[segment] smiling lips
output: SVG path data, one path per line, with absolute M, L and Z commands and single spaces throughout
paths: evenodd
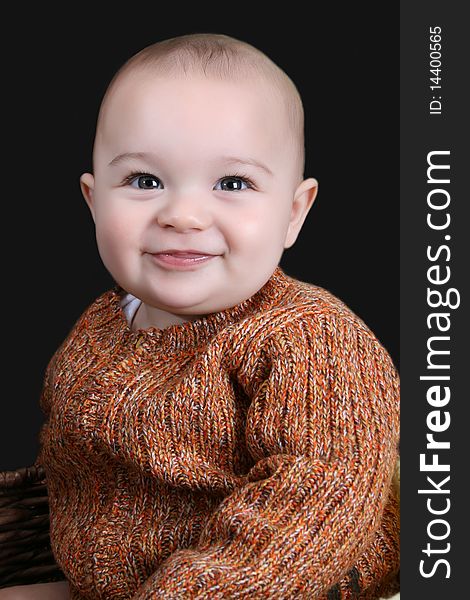
M 208 262 L 212 259 L 216 258 L 217 255 L 206 253 L 196 250 L 191 249 L 187 250 L 176 250 L 170 249 L 157 253 L 151 254 L 157 263 L 164 266 L 183 269 L 193 267 L 202 263 Z

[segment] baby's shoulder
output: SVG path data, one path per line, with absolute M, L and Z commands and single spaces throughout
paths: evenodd
M 278 304 L 264 315 L 258 315 L 267 324 L 264 331 L 265 335 L 273 335 L 278 331 L 283 332 L 287 329 L 295 331 L 298 327 L 310 329 L 322 328 L 326 326 L 357 329 L 370 333 L 369 329 L 362 319 L 342 300 L 330 291 L 320 286 L 291 278 L 291 284 L 288 291 Z
M 291 285 L 280 301 L 268 309 L 253 314 L 230 327 L 227 341 L 236 355 L 253 360 L 257 357 L 267 356 L 278 352 L 283 348 L 288 352 L 298 352 L 311 346 L 320 344 L 327 345 L 333 343 L 335 338 L 351 339 L 364 336 L 372 340 L 377 339 L 361 318 L 339 298 L 325 288 L 310 283 L 292 279 Z
M 63 354 L 74 348 L 78 348 L 81 350 L 87 347 L 91 347 L 93 338 L 100 334 L 100 332 L 111 324 L 120 320 L 120 302 L 121 294 L 116 286 L 101 293 L 88 303 L 74 319 L 56 353 Z

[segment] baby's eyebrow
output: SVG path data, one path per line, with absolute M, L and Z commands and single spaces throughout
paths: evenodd
M 108 166 L 113 167 L 111 166 L 116 166 L 125 161 L 134 159 L 151 160 L 155 158 L 152 154 L 144 152 L 127 152 L 118 155 L 111 160 Z
M 242 165 L 249 165 L 265 171 L 269 175 L 273 176 L 273 172 L 263 163 L 253 158 L 248 157 L 244 158 L 233 156 L 220 156 L 219 161 L 227 165 L 233 165 L 237 164 Z M 157 158 L 155 154 L 144 152 L 127 152 L 118 155 L 110 161 L 109 165 L 110 167 L 115 166 L 127 160 L 138 159 L 150 161 L 154 160 Z
M 235 164 L 246 165 L 250 165 L 258 168 L 266 172 L 272 176 L 273 172 L 264 164 L 257 160 L 252 158 L 240 158 L 232 156 L 222 156 L 221 161 L 228 165 Z

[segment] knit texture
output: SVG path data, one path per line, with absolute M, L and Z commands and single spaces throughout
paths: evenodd
M 53 554 L 70 583 L 72 600 L 223 598 L 295 599 L 378 598 L 398 591 L 399 547 L 398 495 L 392 482 L 399 441 L 399 379 L 390 357 L 363 321 L 328 291 L 290 277 L 278 266 L 268 282 L 252 297 L 229 309 L 162 329 L 131 330 L 121 303 L 127 293 L 118 286 L 102 294 L 84 311 L 47 366 L 40 403 L 46 417 L 40 436 L 40 453 L 36 462 L 46 469 L 50 508 L 50 531 Z

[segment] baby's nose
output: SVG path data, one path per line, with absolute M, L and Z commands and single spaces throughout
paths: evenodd
M 167 202 L 165 206 L 160 208 L 157 215 L 157 221 L 161 227 L 172 227 L 179 231 L 183 231 L 191 229 L 205 229 L 210 226 L 212 219 L 206 206 L 200 200 L 187 198 L 177 200 L 173 198 Z

